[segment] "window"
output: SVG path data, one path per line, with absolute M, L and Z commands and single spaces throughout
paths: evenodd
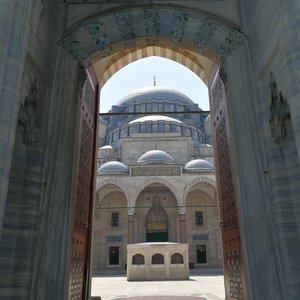
M 202 264 L 207 263 L 206 250 L 206 245 L 196 245 L 197 262 L 198 264 Z
M 119 225 L 119 213 L 117 212 L 113 212 L 111 215 L 111 227 L 118 227 Z
M 176 253 L 172 255 L 171 258 L 171 264 L 183 264 L 183 257 L 180 253 Z
M 155 254 L 152 256 L 151 263 L 152 264 L 164 264 L 164 256 L 161 254 Z
M 119 247 L 110 247 L 109 250 L 109 265 L 119 265 Z
M 132 265 L 143 265 L 145 264 L 145 260 L 143 255 L 141 254 L 135 254 L 132 258 Z
M 203 225 L 203 212 L 198 211 L 198 212 L 195 213 L 195 217 L 196 225 L 200 225 L 199 226 Z

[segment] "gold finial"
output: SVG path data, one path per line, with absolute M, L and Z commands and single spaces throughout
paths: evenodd
M 156 86 L 156 76 L 153 77 L 154 81 L 154 86 Z

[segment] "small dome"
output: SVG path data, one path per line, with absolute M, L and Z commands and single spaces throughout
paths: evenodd
M 171 117 L 159 115 L 149 115 L 151 116 L 147 116 L 141 117 L 130 122 L 128 123 L 131 124 L 144 122 L 151 121 L 155 122 L 160 121 L 171 122 L 182 123 L 181 121 Z
M 146 101 L 154 101 L 152 100 L 161 101 L 176 101 L 181 103 L 185 105 L 194 105 L 194 102 L 188 97 L 182 93 L 178 91 L 171 88 L 155 86 L 154 86 L 142 88 L 136 90 L 122 98 L 117 104 L 119 106 L 124 105 L 128 105 L 132 103 L 140 103 Z
M 116 174 L 124 174 L 128 173 L 128 169 L 127 166 L 120 162 L 116 161 L 111 161 L 104 164 L 99 168 L 97 173 L 101 175 Z
M 205 160 L 201 159 L 196 159 L 192 160 L 185 165 L 185 170 L 189 172 L 197 172 L 201 171 L 208 172 L 214 172 L 214 168 L 212 164 L 209 162 Z
M 100 147 L 99 150 L 112 150 L 112 146 L 110 145 L 107 145 Z
M 174 159 L 167 153 L 163 151 L 159 150 L 151 150 L 145 153 L 138 159 L 137 164 L 170 164 L 174 163 Z

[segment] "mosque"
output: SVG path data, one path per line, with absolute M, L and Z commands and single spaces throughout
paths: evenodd
M 227 300 L 300 300 L 300 125 L 300 0 L 201 0 L 197 1 L 161 0 L 41 0 L 23 1 L 1 0 L 0 7 L 0 299 L 25 299 L 71 299 L 76 300 L 91 299 L 91 271 L 107 267 L 125 268 L 124 245 L 149 240 L 188 241 L 191 261 L 196 268 L 206 262 L 207 266 L 218 265 L 218 232 L 221 231 L 225 294 Z M 201 111 L 195 116 L 186 110 L 197 110 L 189 99 L 177 93 L 168 93 L 174 98 L 148 100 L 151 93 L 132 96 L 112 108 L 110 117 L 103 117 L 98 145 L 99 95 L 103 86 L 111 77 L 128 64 L 150 56 L 157 56 L 172 60 L 188 68 L 206 84 L 209 93 L 212 144 Z M 205 145 L 213 144 L 215 163 L 211 168 L 211 147 Z M 99 151 L 100 168 L 96 166 L 98 147 L 107 146 Z M 217 218 L 216 185 L 220 218 L 218 226 Z M 138 111 L 153 111 L 152 115 L 137 115 Z M 109 285 L 103 288 L 112 291 Z
M 98 152 L 98 161 L 97 184 L 94 215 L 95 217 L 93 237 L 93 272 L 114 269 L 124 269 L 126 265 L 126 244 L 150 242 L 169 242 L 188 243 L 190 268 L 222 268 L 219 216 L 216 195 L 215 176 L 212 147 L 210 143 L 210 116 L 189 98 L 177 90 L 157 86 L 153 86 L 139 89 L 122 98 L 110 111 L 112 115 L 106 115 L 100 119 L 100 146 Z M 184 196 L 178 191 L 185 191 Z M 145 111 L 145 115 L 137 114 Z

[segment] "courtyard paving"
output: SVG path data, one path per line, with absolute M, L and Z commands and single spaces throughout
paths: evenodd
M 127 281 L 125 272 L 103 273 L 96 277 L 93 277 L 92 286 L 92 296 L 101 296 L 102 300 L 124 300 L 150 300 L 154 299 L 159 300 L 169 300 L 173 299 L 178 300 L 225 300 L 224 281 L 223 275 L 221 270 L 192 270 L 190 273 L 190 279 L 181 281 L 149 281 L 129 282 Z

